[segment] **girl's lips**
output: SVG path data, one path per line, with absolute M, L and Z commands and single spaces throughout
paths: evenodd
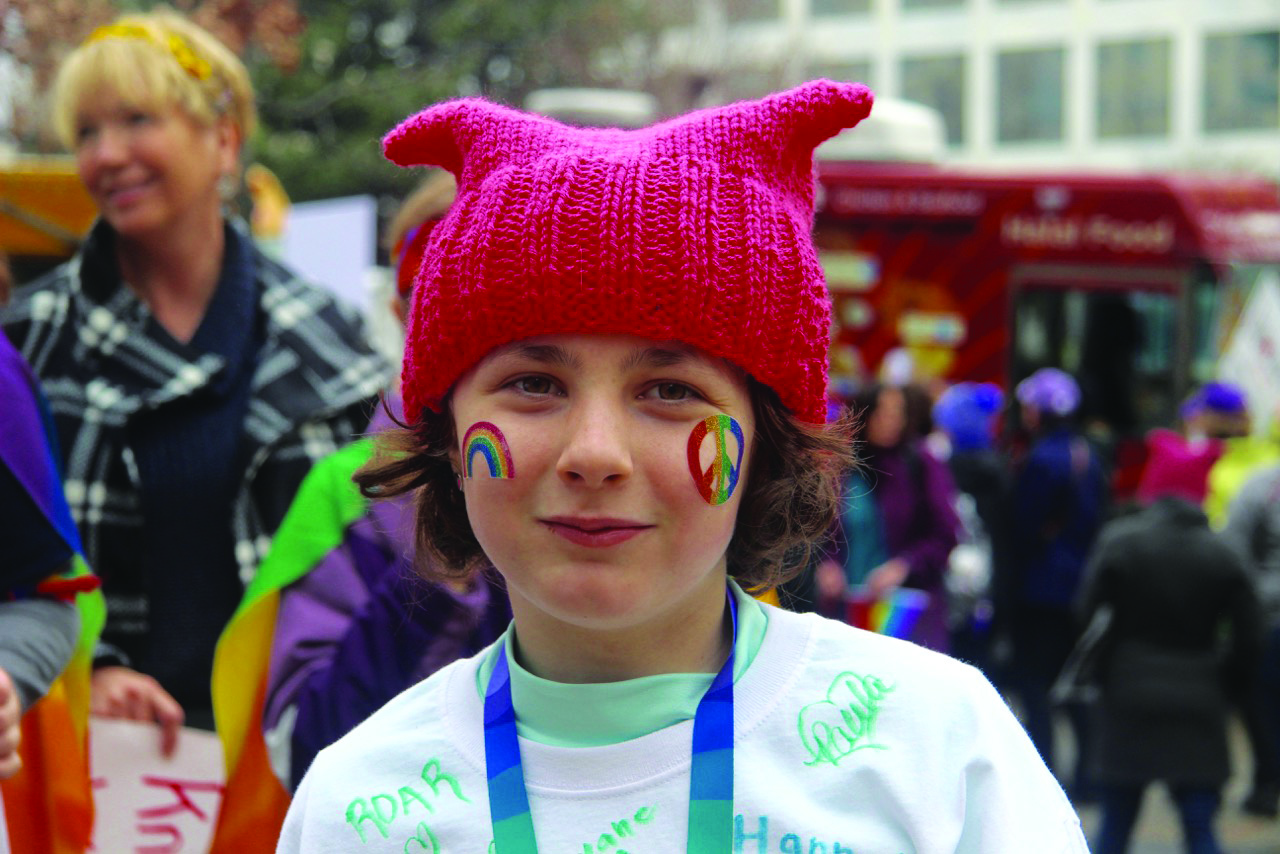
M 604 519 L 584 520 L 571 520 L 555 518 L 540 520 L 554 534 L 576 545 L 597 548 L 604 548 L 625 542 L 651 529 L 654 526 L 623 520 Z

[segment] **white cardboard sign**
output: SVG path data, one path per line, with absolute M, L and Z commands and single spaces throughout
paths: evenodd
M 194 854 L 207 852 L 223 794 L 225 778 L 221 745 L 215 733 L 183 728 L 174 755 L 165 758 L 159 751 L 160 739 L 157 725 L 96 718 L 90 718 L 90 763 L 95 806 L 95 823 L 92 850 L 104 854 Z
M 287 265 L 305 278 L 324 286 L 356 309 L 366 310 L 369 301 L 365 276 L 376 260 L 377 204 L 373 196 L 354 196 L 293 204 L 290 209 L 283 239 L 282 258 Z

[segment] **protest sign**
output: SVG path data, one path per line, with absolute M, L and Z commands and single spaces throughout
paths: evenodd
M 134 852 L 138 854 L 202 854 L 208 850 L 223 793 L 225 778 L 221 745 L 215 733 L 185 728 L 180 733 L 176 750 L 171 757 L 161 756 L 159 729 L 156 725 L 98 718 L 90 718 L 90 763 L 95 805 L 93 848 L 95 852 Z

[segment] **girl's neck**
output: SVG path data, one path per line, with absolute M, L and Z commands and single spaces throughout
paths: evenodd
M 590 629 L 549 618 L 511 590 L 517 655 L 523 668 L 542 678 L 563 683 L 605 683 L 669 673 L 716 673 L 726 660 L 734 639 L 726 608 L 724 579 L 721 575 L 713 588 L 686 598 L 685 607 L 676 608 L 647 623 L 616 629 Z
M 118 237 L 116 247 L 117 260 L 122 278 L 147 306 L 161 326 L 178 341 L 188 343 L 199 327 L 219 280 L 226 241 L 221 214 L 218 210 L 213 217 L 204 216 L 179 228 L 169 229 L 160 235 L 135 238 Z

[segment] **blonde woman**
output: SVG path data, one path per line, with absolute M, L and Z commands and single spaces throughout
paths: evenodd
M 3 319 L 5 330 L 44 382 L 55 414 L 70 504 L 90 562 L 102 578 L 109 611 L 92 682 L 92 710 L 101 715 L 160 723 L 164 749 L 172 748 L 179 724 L 213 727 L 210 675 L 215 646 L 309 465 L 362 431 L 388 372 L 366 344 L 356 321 L 326 295 L 258 252 L 241 224 L 226 218 L 223 201 L 237 186 L 242 145 L 254 128 L 256 108 L 243 64 L 214 37 L 170 10 L 123 17 L 91 34 L 60 67 L 53 95 L 53 120 L 101 214 L 78 254 L 47 277 L 19 291 Z

